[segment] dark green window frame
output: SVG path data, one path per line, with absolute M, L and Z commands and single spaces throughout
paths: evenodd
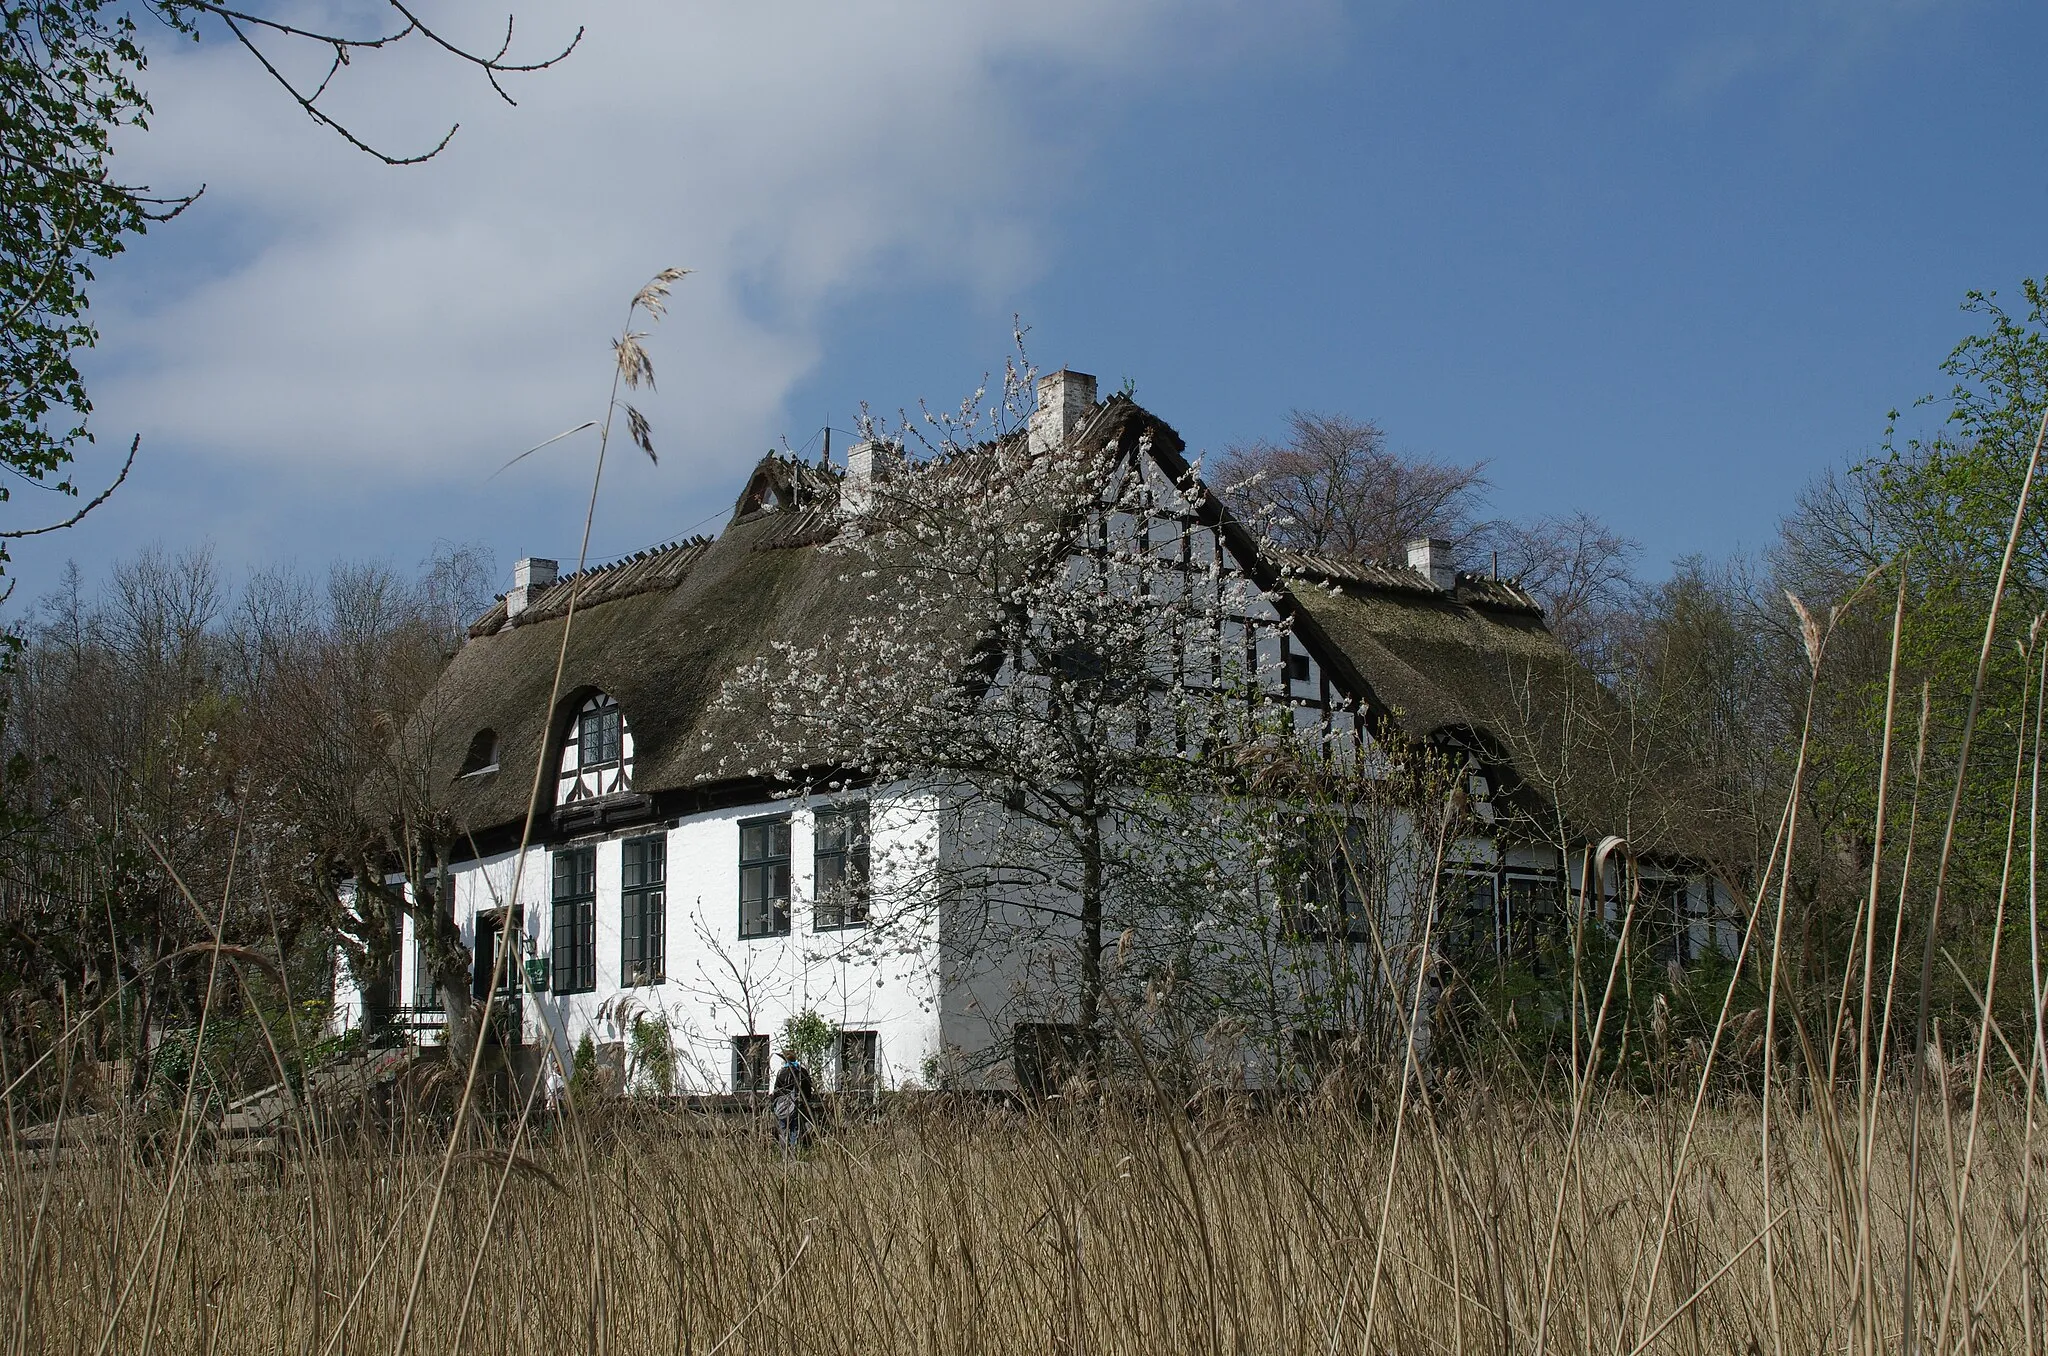
M 741 821 L 739 825 L 739 936 L 744 939 L 782 936 L 790 934 L 790 818 L 787 814 Z
M 622 754 L 622 733 L 621 708 L 614 703 L 580 713 L 578 735 L 578 768 L 602 767 L 620 761 Z
M 835 1060 L 837 1068 L 837 1090 L 843 1093 L 875 1093 L 880 1087 L 879 1037 L 876 1031 L 851 1031 L 841 1030 L 836 1041 Z
M 1278 880 L 1283 930 L 1294 939 L 1350 943 L 1370 942 L 1372 935 L 1367 903 L 1359 888 L 1368 868 L 1361 839 L 1356 835 L 1351 836 L 1348 853 L 1331 826 L 1298 824 L 1280 856 Z
M 870 876 L 869 807 L 864 801 L 819 810 L 814 817 L 814 931 L 828 931 L 863 927 L 869 922 L 869 882 Z
M 595 990 L 595 847 L 562 849 L 554 854 L 553 891 L 553 943 L 550 957 L 551 985 L 553 994 L 589 992 Z
M 665 982 L 666 907 L 665 902 L 665 835 L 657 834 L 624 841 L 621 846 L 621 983 L 625 988 Z
M 732 1085 L 734 1093 L 767 1092 L 771 1085 L 771 1061 L 770 1036 L 763 1034 L 751 1034 L 733 1037 Z

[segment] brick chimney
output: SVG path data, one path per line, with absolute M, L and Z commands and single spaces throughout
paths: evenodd
M 1097 379 L 1091 375 L 1064 369 L 1039 377 L 1037 384 L 1037 407 L 1029 422 L 1029 446 L 1032 453 L 1039 454 L 1064 445 L 1082 419 L 1094 409 L 1097 401 Z
M 552 559 L 534 558 L 520 558 L 515 565 L 513 587 L 505 597 L 507 620 L 518 617 L 529 607 L 534 596 L 556 582 L 558 575 L 558 562 Z
M 1418 538 L 1408 542 L 1406 547 L 1408 564 L 1427 578 L 1436 590 L 1450 592 L 1455 585 L 1456 573 L 1449 541 L 1433 538 Z
M 873 505 L 877 485 L 890 479 L 893 469 L 902 463 L 902 449 L 897 445 L 876 439 L 868 439 L 856 443 L 848 449 L 846 471 L 840 487 L 840 503 L 848 512 L 863 513 Z

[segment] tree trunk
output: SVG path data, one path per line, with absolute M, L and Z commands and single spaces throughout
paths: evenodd
M 1100 815 L 1090 799 L 1084 809 L 1079 841 L 1082 857 L 1080 914 L 1081 926 L 1081 986 L 1077 1015 L 1085 1046 L 1084 1060 L 1092 1077 L 1101 1075 L 1097 1026 L 1100 1018 L 1102 987 L 1103 921 L 1103 877 Z

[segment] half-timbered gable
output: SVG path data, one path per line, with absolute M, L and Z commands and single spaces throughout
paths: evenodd
M 931 1081 L 965 1043 L 932 923 L 862 951 L 910 860 L 956 849 L 950 809 L 911 778 L 881 786 L 827 739 L 797 739 L 771 767 L 746 760 L 764 727 L 801 724 L 784 695 L 749 704 L 720 698 L 735 676 L 803 656 L 818 670 L 860 672 L 883 664 L 891 635 L 921 627 L 922 696 L 944 687 L 1082 673 L 1104 658 L 1079 648 L 1035 657 L 990 652 L 987 599 L 962 600 L 956 570 L 910 555 L 883 570 L 852 568 L 844 545 L 886 511 L 888 485 L 963 472 L 972 462 L 910 463 L 895 449 L 868 442 L 839 467 L 770 455 L 749 474 L 725 529 L 562 576 L 550 560 L 521 560 L 511 591 L 476 622 L 418 717 L 442 813 L 457 927 L 478 958 L 510 946 L 519 983 L 508 1040 L 565 1054 L 585 1035 L 616 1045 L 639 1020 L 667 1022 L 696 1085 L 730 1090 L 756 1085 L 765 1041 L 798 1009 L 815 1009 L 842 1033 L 863 1081 Z M 1616 830 L 1679 857 L 1672 814 L 1617 824 L 1613 807 L 1549 774 L 1566 756 L 1573 711 L 1598 707 L 1605 694 L 1546 629 L 1540 608 L 1516 583 L 1455 572 L 1441 543 L 1420 542 L 1407 562 L 1347 561 L 1275 550 L 1247 530 L 1204 485 L 1177 431 L 1124 395 L 1097 401 L 1093 378 L 1065 371 L 1044 378 L 1031 428 L 958 458 L 1068 457 L 1090 487 L 1082 511 L 1015 536 L 1041 545 L 1044 568 L 1074 590 L 1100 590 L 1171 619 L 1172 644 L 1145 651 L 1143 683 L 1160 711 L 1139 734 L 1198 757 L 1205 745 L 1173 695 L 1227 690 L 1332 747 L 1354 751 L 1424 742 L 1457 760 L 1478 823 L 1500 825 L 1452 848 L 1445 928 L 1501 950 L 1564 894 L 1571 845 L 1515 836 L 1509 822 L 1570 821 L 1576 844 Z M 432 994 L 411 930 L 399 992 Z M 1713 892 L 1674 874 L 1673 909 L 1709 909 Z M 1356 901 L 1334 876 L 1326 888 L 1349 942 Z M 1021 500 L 1020 515 L 1066 512 Z M 1701 943 L 1682 927 L 1673 955 Z
M 608 694 L 599 691 L 584 699 L 564 737 L 560 762 L 556 802 L 559 807 L 626 793 L 632 791 L 633 733 L 617 701 Z

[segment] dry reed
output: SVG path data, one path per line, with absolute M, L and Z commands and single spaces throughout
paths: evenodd
M 797 1155 L 777 1148 L 756 1118 L 722 1118 L 640 1104 L 534 1123 L 532 1096 L 499 1122 L 481 1116 L 478 1057 L 446 1071 L 455 1103 L 452 1134 L 399 1118 L 395 1133 L 341 1132 L 301 1106 L 271 1156 L 228 1162 L 185 1100 L 172 1131 L 138 1135 L 118 1105 L 78 1118 L 70 1041 L 38 1056 L 60 1069 L 58 1152 L 24 1148 L 14 1093 L 27 1073 L 0 1068 L 8 1136 L 0 1171 L 0 1282 L 15 1351 L 404 1352 L 1504 1352 L 1982 1352 L 2042 1349 L 2036 1107 L 2047 1071 L 2036 882 L 2041 702 L 2018 723 L 1995 939 L 1983 981 L 1969 1050 L 1944 1053 L 1927 1004 L 1975 724 L 2013 552 L 2048 429 L 2044 418 L 1988 614 L 1924 925 L 1917 992 L 1896 993 L 1925 771 L 1929 701 L 1924 688 L 1901 860 L 1884 862 L 1886 802 L 1879 800 L 1870 884 L 1821 1054 L 1780 970 L 1807 729 L 1777 845 L 1759 877 L 1738 957 L 1763 989 L 1761 1098 L 1715 1073 L 1731 1032 L 1732 979 L 1692 1086 L 1640 1097 L 1600 1078 L 1622 957 L 1574 978 L 1569 1100 L 1438 1081 L 1406 1057 L 1377 1117 L 1294 1104 L 1256 1114 L 1224 1097 L 1193 1118 L 1176 1106 L 1074 1105 L 1052 1115 L 930 1101 L 835 1131 Z M 2004 920 L 2015 916 L 2023 800 L 2032 1041 L 2018 1049 L 1992 1016 Z M 1901 581 L 1886 699 L 1882 780 L 1890 787 L 1905 584 Z M 224 942 L 215 921 L 201 1031 L 223 969 L 258 957 Z M 1915 1004 L 1911 1060 L 1887 1063 L 1896 998 Z M 651 366 L 627 329 L 613 387 L 651 382 Z M 1816 673 L 1841 608 L 1819 624 L 1795 598 Z M 2048 696 L 2038 622 L 2024 650 L 2028 681 Z M 632 304 L 656 317 L 673 272 L 660 275 Z M 1855 1081 L 1837 1075 L 1847 1029 L 1855 1030 Z M 1892 940 L 1881 998 L 1874 963 L 1887 921 Z
M 1635 1351 L 1648 1243 L 1657 1234 L 1682 1117 L 1664 1103 L 1611 1099 L 1589 1110 L 1577 1144 L 1557 1107 L 1474 1095 L 1429 1114 L 1436 1147 L 1388 1174 L 1393 1128 L 1350 1117 L 1213 1114 L 1191 1122 L 1112 1112 L 1061 1121 L 972 1110 L 906 1115 L 837 1132 L 792 1158 L 754 1124 L 663 1112 L 591 1127 L 588 1159 L 559 1134 L 522 1156 L 486 1240 L 482 1233 L 504 1152 L 484 1143 L 456 1158 L 413 1322 L 415 1350 L 451 1351 L 472 1255 L 488 1258 L 459 1346 L 474 1352 L 705 1351 L 797 1352 L 1316 1351 L 1371 1349 L 1402 1352 L 1530 1350 L 1543 1311 L 1554 1351 Z M 28 1348 L 52 1352 L 99 1350 L 122 1281 L 153 1249 L 147 1221 L 167 1198 L 161 1284 L 112 1325 L 112 1351 L 352 1352 L 388 1347 L 404 1320 L 410 1267 L 440 1163 L 427 1147 L 360 1144 L 282 1166 L 208 1164 L 173 1192 L 168 1167 L 113 1148 L 73 1167 L 8 1173 L 0 1207 L 17 1223 L 46 1214 L 26 1306 Z M 1899 1312 L 1911 1108 L 1898 1100 L 1884 1107 L 1868 1198 L 1874 1278 L 1859 1284 L 1820 1116 L 1777 1113 L 1779 1324 L 1788 1350 L 1842 1349 L 1858 1339 L 1865 1286 L 1886 1318 Z M 1720 1352 L 1769 1347 L 1771 1321 L 1758 1224 L 1757 1107 L 1709 1110 L 1696 1132 L 1647 1326 L 1654 1351 Z M 1978 1351 L 2019 1349 L 2028 1326 L 2017 1268 L 2040 1253 L 2039 1222 L 2021 1207 L 2025 1114 L 2017 1099 L 1987 1099 L 1978 1120 L 1972 1176 L 1981 1206 L 1953 1219 L 1949 1189 L 1927 1190 L 1921 1209 L 1923 1285 L 1936 1290 L 1950 1243 L 1975 1260 L 1950 1331 Z M 1547 1306 L 1543 1294 L 1556 1187 L 1572 1154 L 1582 1166 L 1562 1228 Z M 1388 1180 L 1395 1182 L 1375 1315 L 1362 1304 Z M 17 1285 L 31 1270 L 20 1228 L 0 1242 L 0 1273 Z M 581 1221 L 587 1208 L 604 1222 L 594 1258 Z

